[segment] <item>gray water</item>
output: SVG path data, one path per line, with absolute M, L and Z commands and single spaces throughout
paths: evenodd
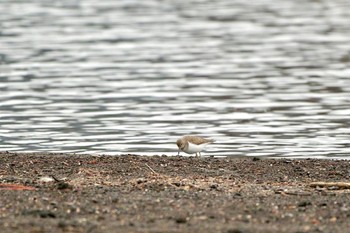
M 216 143 L 208 147 L 204 155 L 253 156 L 317 158 L 350 158 L 350 2 L 346 0 L 292 0 L 288 1 L 204 0 L 149 0 L 145 1 L 83 0 L 28 0 L 24 1 L 0 0 L 0 151 L 36 151 L 115 154 L 128 153 L 177 155 L 176 138 L 186 134 L 194 134 L 216 139 Z

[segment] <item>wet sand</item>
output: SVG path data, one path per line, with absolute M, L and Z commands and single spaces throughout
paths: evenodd
M 350 228 L 350 192 L 346 184 L 342 186 L 337 183 L 328 186 L 312 185 L 313 182 L 350 182 L 350 161 L 338 160 L 320 160 L 312 159 L 300 160 L 244 158 L 205 158 L 154 156 L 150 157 L 130 155 L 112 156 L 72 155 L 73 154 L 15 153 L 0 152 L 0 224 L 1 232 L 117 232 L 225 232 L 229 233 L 248 232 L 347 232 Z

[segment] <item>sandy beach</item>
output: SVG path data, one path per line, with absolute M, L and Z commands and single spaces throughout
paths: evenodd
M 0 178 L 1 182 L 0 213 L 0 222 L 1 232 L 7 233 L 20 232 L 162 232 L 225 232 L 229 233 L 248 232 L 346 232 L 350 227 L 350 193 L 348 185 L 350 178 L 350 161 L 340 160 L 327 160 L 307 159 L 303 160 L 244 158 L 211 158 L 122 155 L 118 156 L 61 154 L 47 153 L 18 153 L 0 152 Z

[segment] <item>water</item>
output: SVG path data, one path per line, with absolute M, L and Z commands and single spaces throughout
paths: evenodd
M 24 1 L 2 0 L 0 6 L 0 151 L 37 151 L 116 154 L 127 153 L 177 155 L 176 139 L 187 133 L 215 138 L 217 142 L 206 150 L 207 155 L 290 157 L 315 158 L 350 158 L 350 67 L 350 4 L 347 0 L 283 1 L 262 0 L 257 2 L 221 0 L 217 1 L 201 0 L 180 1 L 166 0 L 131 1 L 93 0 L 42 1 L 34 0 Z

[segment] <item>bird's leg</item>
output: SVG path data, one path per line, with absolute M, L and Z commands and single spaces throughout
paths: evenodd
M 198 157 L 197 151 L 195 154 L 195 157 Z
M 201 157 L 201 152 L 199 152 L 199 157 Z
M 177 156 L 180 156 L 180 150 L 179 148 Z

